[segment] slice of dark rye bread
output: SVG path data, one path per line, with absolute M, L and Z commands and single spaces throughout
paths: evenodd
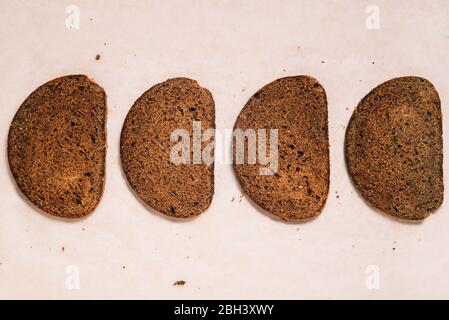
M 69 75 L 49 81 L 32 92 L 19 108 L 11 124 L 8 137 L 8 156 L 10 168 L 19 188 L 32 203 L 49 214 L 64 218 L 79 218 L 87 215 L 93 211 L 99 202 L 103 192 L 105 173 L 106 141 L 106 96 L 104 90 L 85 75 Z
M 442 116 L 439 96 L 433 85 L 425 79 L 411 76 L 392 79 L 378 86 L 362 99 L 353 113 L 346 132 L 345 153 L 347 168 L 359 193 L 374 207 L 394 217 L 410 220 L 422 220 L 439 207 L 443 200 L 443 175 Z
M 134 103 L 127 116 L 122 129 L 120 150 L 123 169 L 129 183 L 140 199 L 152 208 L 168 216 L 179 218 L 186 218 L 196 216 L 203 212 L 210 206 L 214 192 L 214 165 L 205 163 L 197 164 L 175 164 L 171 162 L 170 155 L 172 148 L 179 141 L 170 141 L 171 132 L 177 129 L 187 129 L 192 140 L 193 121 L 201 121 L 201 133 L 210 128 L 215 129 L 215 107 L 212 95 L 207 89 L 200 87 L 196 81 L 185 78 L 174 78 L 158 84 L 149 89 Z M 213 139 L 202 142 L 202 149 L 208 144 L 213 143 Z
M 329 153 L 327 100 L 325 90 L 316 79 L 309 76 L 292 76 L 276 80 L 268 84 L 254 94 L 243 108 L 236 121 L 234 129 L 274 129 L 278 130 L 279 153 L 278 158 L 278 171 L 273 175 L 261 175 L 259 169 L 266 166 L 259 163 L 253 164 L 236 164 L 234 159 L 234 166 L 235 172 L 244 192 L 260 207 L 283 220 L 291 221 L 308 219 L 316 216 L 322 211 L 327 199 L 329 187 Z M 233 154 L 235 155 L 235 140 L 233 140 Z M 270 141 L 267 137 L 267 150 Z

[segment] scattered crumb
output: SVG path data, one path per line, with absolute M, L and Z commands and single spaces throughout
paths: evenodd
M 373 60 L 372 64 L 374 65 L 375 63 Z
M 82 231 L 85 231 L 86 230 L 84 226 L 82 229 Z
M 298 50 L 302 47 L 298 45 L 297 47 L 297 51 Z
M 123 264 L 122 269 L 126 269 L 126 266 L 124 265 Z
M 340 194 L 339 196 L 338 191 L 335 191 L 336 197 L 337 199 L 340 198 Z
M 286 72 L 286 69 L 284 67 L 283 72 Z
M 182 286 L 186 284 L 186 281 L 182 280 L 179 280 L 175 282 L 174 281 L 173 286 Z
M 353 243 L 352 248 L 355 248 L 355 245 Z
M 97 54 L 95 58 L 97 61 L 100 60 L 101 57 L 100 54 Z
M 348 106 L 347 108 L 346 106 L 345 110 L 349 110 Z
M 89 21 L 93 21 L 93 19 L 91 18 L 89 18 Z
M 395 251 L 396 249 L 397 248 L 393 247 L 392 250 Z
M 186 259 L 190 259 L 190 257 L 188 256 L 186 256 Z
M 359 80 L 359 82 L 362 82 L 362 80 Z
M 299 231 L 299 227 L 298 228 L 297 226 L 296 231 Z
M 108 45 L 106 44 L 108 43 L 104 42 L 104 46 Z
M 326 61 L 322 60 L 321 63 L 324 64 L 325 62 Z
M 232 196 L 231 202 L 234 202 L 235 198 L 233 197 Z
M 65 250 L 65 247 L 63 246 L 62 245 L 61 249 L 64 253 Z
M 244 196 L 244 195 L 242 192 L 239 198 L 239 202 L 242 202 L 242 200 Z
M 244 89 L 243 87 L 242 92 L 245 92 L 245 88 Z

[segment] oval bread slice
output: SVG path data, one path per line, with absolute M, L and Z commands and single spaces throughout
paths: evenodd
M 385 82 L 374 89 L 360 101 L 352 116 L 346 132 L 345 153 L 348 171 L 358 191 L 369 204 L 383 212 L 395 217 L 410 220 L 422 220 L 439 207 L 443 200 L 443 183 L 442 116 L 439 96 L 433 85 L 425 79 L 417 77 L 400 77 Z
M 121 135 L 121 155 L 122 165 L 129 184 L 138 196 L 142 200 L 150 207 L 168 216 L 179 218 L 186 218 L 195 216 L 206 210 L 210 205 L 214 192 L 214 164 L 201 161 L 194 164 L 193 146 L 188 153 L 189 162 L 181 163 L 173 162 L 171 156 L 173 148 L 181 141 L 171 139 L 172 134 L 179 130 L 187 132 L 190 140 L 188 144 L 192 146 L 194 123 L 201 125 L 201 135 L 207 130 L 215 128 L 215 109 L 213 97 L 207 89 L 200 87 L 196 81 L 185 78 L 174 78 L 154 86 L 144 93 L 134 104 L 128 114 L 124 123 Z M 201 151 L 208 145 L 213 146 L 213 136 L 212 139 L 204 139 L 201 143 Z
M 263 87 L 251 97 L 240 113 L 235 123 L 234 134 L 238 128 L 243 131 L 265 129 L 267 133 L 272 129 L 277 130 L 278 140 L 278 167 L 270 174 L 262 174 L 261 169 L 269 167 L 258 160 L 254 165 L 248 161 L 238 164 L 237 159 L 236 139 L 233 140 L 234 169 L 243 190 L 255 203 L 268 212 L 284 220 L 291 221 L 309 219 L 315 217 L 322 211 L 328 195 L 329 185 L 329 156 L 327 100 L 325 91 L 318 81 L 308 76 L 292 76 L 276 80 Z M 265 142 L 267 155 L 270 148 L 270 139 L 267 134 Z M 262 151 L 258 148 L 258 154 Z
M 31 93 L 18 110 L 11 124 L 8 139 L 8 156 L 10 168 L 19 188 L 31 202 L 46 213 L 63 218 L 80 218 L 92 212 L 99 203 L 103 191 L 105 172 L 106 142 L 106 96 L 103 89 L 84 75 L 71 75 L 58 78 L 44 84 Z

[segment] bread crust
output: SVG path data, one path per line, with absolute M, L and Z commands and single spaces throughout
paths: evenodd
M 362 196 L 372 207 L 397 218 L 408 220 L 421 220 L 426 218 L 442 204 L 444 191 L 443 180 L 443 155 L 441 103 L 437 92 L 432 84 L 424 78 L 409 76 L 391 79 L 377 86 L 360 101 L 353 114 L 346 131 L 345 144 L 345 156 L 347 168 L 356 188 Z
M 234 129 L 278 129 L 279 152 L 278 157 L 278 171 L 272 175 L 261 175 L 259 169 L 264 166 L 259 163 L 253 164 L 245 163 L 240 165 L 234 160 L 234 170 L 244 192 L 260 207 L 271 214 L 285 221 L 297 221 L 310 219 L 316 217 L 324 208 L 329 190 L 329 153 L 327 100 L 325 90 L 317 80 L 309 76 L 293 76 L 278 79 L 268 84 L 256 92 L 248 101 L 237 118 Z M 233 154 L 236 152 L 234 139 Z
M 193 156 L 189 164 L 173 164 L 170 158 L 171 150 L 178 141 L 170 141 L 170 134 L 177 129 L 186 129 L 192 139 L 193 133 L 193 121 L 201 121 L 201 133 L 208 129 L 215 129 L 215 107 L 212 95 L 207 89 L 200 87 L 196 81 L 186 78 L 174 78 L 158 84 L 146 91 L 132 106 L 125 120 L 122 130 L 120 144 L 120 150 L 123 169 L 130 186 L 140 199 L 153 209 L 168 216 L 178 218 L 187 218 L 199 215 L 210 206 L 214 192 L 214 163 L 193 164 Z M 202 142 L 201 148 L 214 143 L 213 138 Z
M 8 159 L 12 174 L 21 192 L 35 205 L 46 213 L 63 218 L 80 218 L 92 213 L 100 201 L 103 191 L 105 176 L 106 138 L 106 94 L 102 88 L 84 75 L 69 75 L 49 81 L 32 92 L 22 104 L 13 118 L 8 135 Z

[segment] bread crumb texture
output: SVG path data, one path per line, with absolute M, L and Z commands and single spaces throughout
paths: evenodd
M 346 132 L 345 150 L 346 164 L 357 190 L 369 204 L 383 212 L 398 218 L 410 220 L 422 220 L 439 207 L 443 200 L 443 175 L 442 116 L 439 96 L 433 85 L 426 79 L 411 76 L 392 79 L 379 85 L 361 100 L 353 114 Z
M 175 78 L 156 85 L 148 90 L 134 103 L 125 120 L 121 135 L 121 144 L 120 148 L 122 165 L 129 184 L 139 197 L 150 207 L 168 216 L 179 218 L 188 218 L 198 215 L 203 212 L 210 206 L 214 192 L 214 164 L 193 164 L 193 147 L 190 148 L 190 164 L 175 164 L 171 162 L 170 155 L 172 148 L 180 141 L 170 141 L 170 135 L 176 129 L 186 129 L 192 142 L 193 121 L 201 121 L 201 133 L 210 128 L 215 130 L 215 107 L 213 97 L 207 89 L 200 87 L 196 81 L 185 78 Z M 201 148 L 214 143 L 213 138 L 201 142 Z
M 264 210 L 286 221 L 304 220 L 315 217 L 322 211 L 327 199 L 329 188 L 329 156 L 327 100 L 325 90 L 317 80 L 308 76 L 292 76 L 276 80 L 265 86 L 253 95 L 241 111 L 235 124 L 235 129 L 267 129 L 277 129 L 279 147 L 278 152 L 278 171 L 272 175 L 260 175 L 259 168 L 267 166 L 259 163 L 253 164 L 234 164 L 234 168 L 239 181 L 245 194 Z M 269 137 L 265 140 L 269 151 Z M 235 140 L 233 148 L 235 155 Z
M 18 187 L 31 202 L 46 213 L 63 218 L 79 218 L 90 214 L 99 203 L 103 191 L 105 172 L 106 142 L 106 96 L 103 89 L 84 75 L 69 75 L 52 80 L 37 88 L 22 104 L 14 117 L 10 127 L 8 138 L 8 157 L 11 170 Z

